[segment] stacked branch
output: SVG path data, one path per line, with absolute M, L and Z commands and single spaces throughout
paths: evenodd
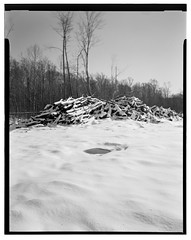
M 90 96 L 84 97 L 82 97 L 75 99 L 71 97 L 66 100 L 61 99 L 53 104 L 47 104 L 44 109 L 37 115 L 32 117 L 27 121 L 23 124 L 27 127 L 39 124 L 48 125 L 55 125 L 59 124 L 64 125 L 77 124 L 84 123 L 88 122 L 90 118 L 101 119 L 110 118 L 114 120 L 125 119 L 132 119 L 138 121 L 142 121 L 147 122 L 156 123 L 160 122 L 160 119 L 165 118 L 171 121 L 181 119 L 182 117 L 174 111 L 169 108 L 167 109 L 160 107 L 154 106 L 150 107 L 145 104 L 139 99 L 135 97 L 126 97 L 128 96 L 119 97 L 114 100 L 107 101 L 94 98 Z

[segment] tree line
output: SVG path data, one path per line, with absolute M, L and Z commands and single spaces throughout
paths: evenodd
M 42 52 L 38 46 L 34 45 L 27 50 L 27 57 L 22 57 L 19 61 L 13 58 L 10 59 L 10 77 L 9 81 L 10 103 L 10 112 L 38 112 L 44 108 L 46 104 L 70 97 L 77 97 L 89 95 L 89 91 L 87 86 L 85 72 L 70 71 L 70 82 L 68 73 L 65 74 L 65 85 L 63 82 L 63 73 L 57 70 L 56 66 L 48 59 L 42 56 Z M 119 80 L 114 77 L 108 77 L 102 73 L 98 73 L 95 75 L 89 75 L 89 86 L 91 90 L 91 94 L 95 97 L 107 100 L 114 99 L 119 96 L 136 96 L 149 106 L 157 105 L 167 108 L 169 107 L 178 112 L 183 112 L 183 95 L 182 93 L 170 95 L 170 88 L 168 84 L 166 84 L 162 87 L 160 87 L 156 79 L 152 79 L 145 83 L 136 82 L 130 77 L 124 80 Z

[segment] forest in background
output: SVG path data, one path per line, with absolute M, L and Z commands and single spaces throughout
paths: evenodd
M 10 103 L 10 112 L 37 112 L 42 110 L 46 104 L 70 97 L 74 98 L 88 95 L 87 85 L 84 72 L 77 73 L 76 70 L 70 71 L 70 78 L 67 73 L 65 76 L 66 80 L 64 84 L 63 80 L 63 76 L 62 72 L 57 70 L 56 66 L 49 60 L 40 54 L 40 48 L 36 45 L 28 49 L 28 57 L 22 57 L 19 61 L 12 58 L 10 60 L 9 93 Z M 116 76 L 107 76 L 102 73 L 97 73 L 95 76 L 90 74 L 90 87 L 93 96 L 100 99 L 110 100 L 122 95 L 130 96 L 134 96 L 140 99 L 149 106 L 157 105 L 167 108 L 169 107 L 177 112 L 183 112 L 183 93 L 174 94 L 170 94 L 170 87 L 167 83 L 162 87 L 160 87 L 156 79 L 152 79 L 145 83 L 136 82 L 130 77 L 123 80 L 118 80 Z
M 43 56 L 42 51 L 37 44 L 28 48 L 26 52 L 26 56 L 22 56 L 20 60 L 10 58 L 9 74 L 10 112 L 18 113 L 19 112 L 37 112 L 42 110 L 48 103 L 52 104 L 56 101 L 70 97 L 75 98 L 88 95 L 101 99 L 107 100 L 114 99 L 119 96 L 135 96 L 141 100 L 149 106 L 157 105 L 165 108 L 169 107 L 177 112 L 183 112 L 183 93 L 174 94 L 170 94 L 170 87 L 169 82 L 160 87 L 157 79 L 151 79 L 144 83 L 137 82 L 133 78 L 129 77 L 126 79 L 119 79 L 120 73 L 116 66 L 111 65 L 111 76 L 109 77 L 100 72 L 93 76 L 89 72 L 89 57 L 91 50 L 99 40 L 96 35 L 96 31 L 103 28 L 103 13 L 92 11 L 83 12 L 78 23 L 78 28 L 76 32 L 76 43 L 78 47 L 78 52 L 76 56 L 76 62 L 71 65 L 68 46 L 71 40 L 71 34 L 73 30 L 74 13 L 70 11 L 64 12 L 55 12 L 58 22 L 57 28 L 52 29 L 58 34 L 62 41 L 62 49 L 55 46 L 48 47 L 51 49 L 56 49 L 61 51 L 60 71 L 50 60 Z M 8 38 L 9 34 L 14 30 L 14 24 L 12 24 L 6 36 Z M 79 67 L 83 66 L 83 70 Z

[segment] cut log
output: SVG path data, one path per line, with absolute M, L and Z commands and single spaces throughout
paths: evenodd
M 47 110 L 53 107 L 53 105 L 51 104 L 47 104 L 44 108 L 44 110 Z
M 38 118 L 44 117 L 48 117 L 50 114 L 50 112 L 46 112 L 48 113 L 43 113 L 35 116 L 36 120 Z
M 27 127 L 32 126 L 38 124 L 40 124 L 40 121 L 31 121 L 33 122 L 26 123 L 26 125 Z
M 57 124 L 60 119 L 61 119 L 62 115 L 63 114 L 59 114 L 59 115 L 53 123 L 53 124 Z

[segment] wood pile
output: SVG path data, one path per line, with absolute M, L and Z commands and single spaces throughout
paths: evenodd
M 65 125 L 85 123 L 89 121 L 90 118 L 101 119 L 110 118 L 114 120 L 127 119 L 132 119 L 138 121 L 142 121 L 156 123 L 160 122 L 160 118 L 165 118 L 171 121 L 181 119 L 181 117 L 174 111 L 169 108 L 167 109 L 160 107 L 155 106 L 149 107 L 145 104 L 139 99 L 135 97 L 131 97 L 123 96 L 110 101 L 102 100 L 89 96 L 86 97 L 82 96 L 82 97 L 75 99 L 71 97 L 66 100 L 61 99 L 61 100 L 52 104 L 47 104 L 44 109 L 37 115 L 32 117 L 28 120 L 22 123 L 24 125 L 27 127 L 39 124 L 48 125 L 52 125 L 61 124 Z

